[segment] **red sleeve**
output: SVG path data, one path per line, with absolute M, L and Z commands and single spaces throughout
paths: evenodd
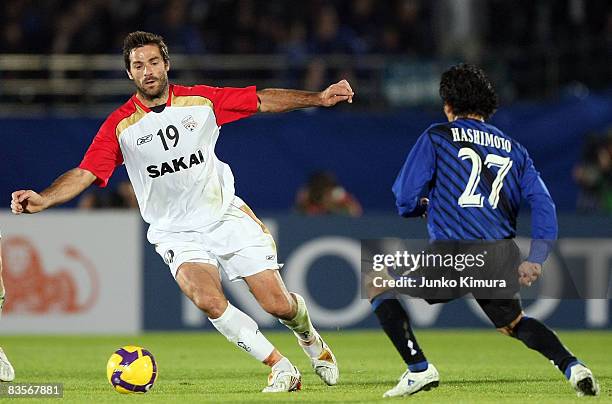
M 243 88 L 221 87 L 196 86 L 207 88 L 207 92 L 210 96 L 213 106 L 218 126 L 244 118 L 256 113 L 258 108 L 258 99 L 255 86 L 251 86 Z
M 113 117 L 109 117 L 100 128 L 78 168 L 87 170 L 91 172 L 97 177 L 96 184 L 101 187 L 105 187 L 117 166 L 123 163 L 123 158 L 116 133 L 117 119 L 113 119 Z

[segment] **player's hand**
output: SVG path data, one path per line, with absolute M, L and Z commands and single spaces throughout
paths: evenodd
M 12 212 L 17 215 L 23 213 L 36 213 L 41 211 L 45 209 L 45 201 L 43 197 L 39 194 L 34 191 L 30 190 L 20 190 L 12 193 L 11 208 Z
M 541 264 L 529 262 L 530 261 L 525 261 L 520 264 L 518 271 L 519 275 L 519 283 L 524 286 L 531 286 L 533 282 L 534 282 L 540 277 L 542 272 L 542 268 Z
M 354 93 L 350 85 L 347 80 L 342 80 L 331 85 L 326 89 L 320 93 L 321 105 L 327 107 L 333 106 L 340 102 L 346 101 L 351 104 L 353 100 Z

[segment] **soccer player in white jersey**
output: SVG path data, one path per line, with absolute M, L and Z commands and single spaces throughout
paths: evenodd
M 286 89 L 220 88 L 201 85 L 186 87 L 168 83 L 169 56 L 167 47 L 160 36 L 140 31 L 129 34 L 125 39 L 123 52 L 127 74 L 136 86 L 136 94 L 106 119 L 78 167 L 66 172 L 40 193 L 30 190 L 13 191 L 11 207 L 14 214 L 35 213 L 70 200 L 94 183 L 105 186 L 115 167 L 124 162 L 135 191 L 143 219 L 150 224 L 147 238 L 163 258 L 181 289 L 208 317 L 217 330 L 231 342 L 272 368 L 265 392 L 297 391 L 301 385 L 301 373 L 264 336 L 253 319 L 227 301 L 222 289 L 219 269 L 223 269 L 230 280 L 243 279 L 263 309 L 274 316 L 295 333 L 300 345 L 311 360 L 315 373 L 328 385 L 336 384 L 339 376 L 337 363 L 333 353 L 314 328 L 302 296 L 288 292 L 278 272 L 277 254 L 274 241 L 264 225 L 234 192 L 234 180 L 230 167 L 216 157 L 214 150 L 221 125 L 261 112 L 282 112 L 300 108 L 322 106 L 329 107 L 344 101 L 351 102 L 354 94 L 348 82 L 343 80 L 318 93 Z
M 14 370 L 12 366 L 2 348 L 0 348 L 0 381 L 5 382 L 9 382 L 14 380 L 15 374 Z M 0 318 L 2 313 L 2 309 L 5 301 L 5 290 L 2 277 L 2 261 L 1 254 L 2 256 L 1 243 L 0 246 Z M 1 239 L 1 233 L 0 235 L 0 241 Z

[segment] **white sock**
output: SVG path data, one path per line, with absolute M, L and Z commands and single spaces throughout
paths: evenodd
M 295 317 L 290 320 L 278 320 L 283 324 L 293 331 L 300 344 L 309 357 L 317 358 L 321 355 L 323 348 L 321 340 L 311 322 L 304 299 L 299 295 L 295 293 L 291 293 L 295 298 L 297 305 L 297 309 Z
M 293 366 L 289 360 L 285 357 L 281 358 L 277 363 L 272 366 L 272 370 L 274 371 L 278 369 L 289 370 L 290 372 L 293 368 Z
M 305 343 L 301 341 L 299 343 L 302 348 L 308 356 L 312 358 L 316 358 L 320 357 L 323 351 L 323 347 L 321 339 L 319 338 L 317 333 L 317 337 L 315 341 L 314 341 L 309 345 L 305 345 Z
M 219 318 L 210 320 L 214 327 L 231 342 L 248 353 L 262 363 L 273 352 L 274 347 L 259 330 L 256 322 L 246 314 L 235 307 L 228 302 L 228 306 L 225 311 Z

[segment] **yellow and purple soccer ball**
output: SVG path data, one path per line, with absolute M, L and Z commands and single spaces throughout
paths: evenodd
M 132 393 L 146 393 L 152 388 L 157 378 L 158 372 L 157 365 L 153 356 L 148 350 L 138 346 L 124 346 L 113 353 L 110 358 L 107 364 L 107 377 L 109 382 L 117 392 L 125 394 Z

